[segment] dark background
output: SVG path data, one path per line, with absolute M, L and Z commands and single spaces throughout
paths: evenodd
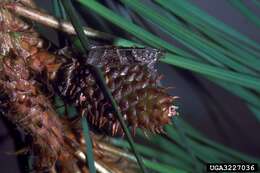
M 164 86 L 173 86 L 176 88 L 172 90 L 172 95 L 177 95 L 181 97 L 179 103 L 181 116 L 191 123 L 195 128 L 199 130 L 209 138 L 224 144 L 232 148 L 254 156 L 260 157 L 260 139 L 259 135 L 260 129 L 259 123 L 239 98 L 236 97 L 227 92 L 223 89 L 207 81 L 201 77 L 192 75 L 190 72 L 183 70 L 164 64 L 159 64 L 159 71 L 165 75 L 163 82 Z M 193 0 L 193 2 L 206 11 L 249 37 L 260 43 L 260 34 L 259 29 L 252 24 L 240 13 L 235 9 L 225 0 Z M 7 154 L 15 151 L 15 145 L 11 135 L 1 118 L 0 125 L 0 173 L 14 173 L 19 172 L 17 157 L 13 154 Z M 38 0 L 38 2 L 43 8 L 50 7 L 50 0 Z M 260 10 L 255 7 L 248 0 L 246 4 L 260 16 Z M 217 107 L 215 109 L 211 109 L 212 105 Z

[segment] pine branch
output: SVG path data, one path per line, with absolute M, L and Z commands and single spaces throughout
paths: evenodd
M 38 9 L 38 10 L 15 3 L 9 3 L 7 4 L 3 4 L 2 6 L 16 14 L 29 19 L 36 22 L 40 23 L 44 25 L 52 28 L 57 29 L 68 34 L 75 35 L 76 35 L 76 32 L 74 28 L 71 23 L 57 18 L 50 15 Z M 88 27 L 84 27 L 84 32 L 88 37 L 92 38 L 96 38 L 106 40 L 114 40 L 114 36 L 113 36 L 109 34 L 98 31 Z

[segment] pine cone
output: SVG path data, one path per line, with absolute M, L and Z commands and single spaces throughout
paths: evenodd
M 52 105 L 51 100 L 41 87 L 47 83 L 39 83 L 38 77 L 45 71 L 49 80 L 56 76 L 56 72 L 60 66 L 60 58 L 50 53 L 46 50 L 42 49 L 42 42 L 37 33 L 24 22 L 3 9 L 0 2 L 0 7 L 0 98 L 0 113 L 7 117 L 8 119 L 27 135 L 31 137 L 30 146 L 30 151 L 33 155 L 36 173 L 45 171 L 56 172 L 54 168 L 58 168 L 59 172 L 65 173 L 76 172 L 88 172 L 85 162 L 84 153 L 86 147 L 82 139 L 77 139 L 70 123 L 57 115 Z M 105 172 L 123 172 L 126 168 L 130 171 L 129 166 L 136 168 L 135 163 L 125 159 L 126 164 L 119 163 L 120 156 L 115 157 L 115 154 L 103 149 L 99 147 L 99 142 L 93 138 L 95 158 L 96 162 L 102 170 L 108 170 Z M 106 146 L 103 142 L 101 146 Z
M 160 86 L 159 83 L 160 77 L 155 70 L 154 65 L 161 53 L 157 50 L 148 48 L 141 49 L 135 48 L 99 47 L 95 47 L 90 52 L 89 56 L 86 61 L 86 63 L 101 67 L 107 84 L 121 111 L 129 127 L 131 127 L 133 133 L 135 133 L 136 128 L 146 129 L 156 133 L 162 132 L 163 125 L 170 123 L 170 117 L 176 114 L 176 113 L 172 105 L 175 98 L 167 94 L 166 89 Z M 102 91 L 98 86 L 93 76 L 90 72 L 87 66 L 73 59 L 62 65 L 53 84 L 61 84 L 56 87 L 62 96 L 67 100 L 75 104 L 88 118 L 91 124 L 112 134 L 113 135 L 122 135 L 123 131 L 117 118 L 112 111 L 110 103 L 104 96 Z

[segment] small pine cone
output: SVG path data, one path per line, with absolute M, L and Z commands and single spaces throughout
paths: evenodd
M 142 49 L 128 49 L 112 47 L 106 47 L 102 49 L 98 48 L 92 49 L 87 60 L 88 63 L 101 67 L 107 84 L 121 111 L 123 116 L 129 127 L 131 127 L 133 133 L 135 133 L 136 128 L 146 129 L 156 133 L 162 132 L 163 125 L 170 123 L 170 117 L 176 114 L 173 103 L 175 97 L 169 96 L 164 88 L 159 85 L 160 76 L 156 72 L 154 68 L 154 64 L 160 54 L 157 50 L 148 48 Z M 56 87 L 63 97 L 76 105 L 88 118 L 90 123 L 96 127 L 104 130 L 113 135 L 122 135 L 123 131 L 117 118 L 113 112 L 109 101 L 104 96 L 102 91 L 98 86 L 93 76 L 90 72 L 87 66 L 73 59 L 71 62 L 64 64 L 60 69 L 54 82 L 56 84 L 61 84 Z

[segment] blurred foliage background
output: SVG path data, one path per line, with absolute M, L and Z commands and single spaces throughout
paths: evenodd
M 160 48 L 167 52 L 164 58 L 158 66 L 160 70 L 164 75 L 163 85 L 168 86 L 174 86 L 171 94 L 180 96 L 178 103 L 180 116 L 173 118 L 173 124 L 165 127 L 167 135 L 150 135 L 147 139 L 140 131 L 136 138 L 136 147 L 144 158 L 144 165 L 152 172 L 170 173 L 179 172 L 203 172 L 205 168 L 205 163 L 223 162 L 227 163 L 234 162 L 256 162 L 260 165 L 260 138 L 257 134 L 260 130 L 259 124 L 260 120 L 260 36 L 259 32 L 260 22 L 260 1 L 256 0 L 245 1 L 241 0 L 217 0 L 213 1 L 193 0 L 105 0 L 101 1 L 93 0 L 73 0 L 74 4 L 84 24 L 97 30 L 112 34 L 117 37 L 107 41 L 91 40 L 93 44 L 110 44 L 128 46 L 134 46 L 139 45 Z M 57 17 L 66 18 L 65 10 L 60 10 L 59 0 L 39 1 L 38 4 Z M 42 35 L 58 46 L 65 46 L 64 42 L 60 42 L 59 33 L 40 25 L 36 25 Z M 109 143 L 124 148 L 129 148 L 127 141 L 116 138 L 111 138 Z M 1 146 L 7 146 L 1 148 L 1 153 L 12 148 L 8 142 L 2 142 L 8 135 L 1 131 Z M 5 170 L 14 169 L 10 172 L 18 172 L 17 167 L 5 165 L 0 161 L 1 167 Z M 7 158 L 14 159 L 16 156 L 1 154 L 0 159 L 2 160 Z M 133 160 L 133 155 L 123 156 Z

